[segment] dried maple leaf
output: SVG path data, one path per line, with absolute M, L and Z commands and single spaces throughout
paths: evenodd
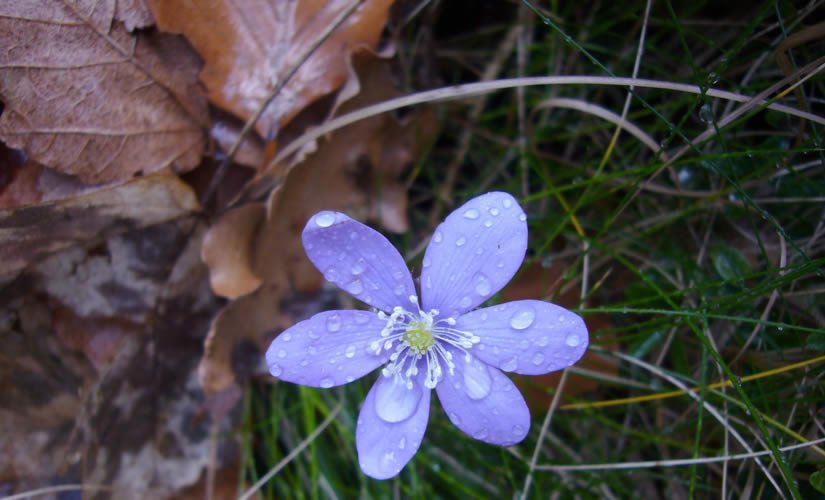
M 196 55 L 179 38 L 155 33 L 131 35 L 115 16 L 120 13 L 133 27 L 146 22 L 135 2 L 126 7 L 115 0 L 78 0 L 74 2 L 48 0 L 40 2 L 0 2 L 0 46 L 0 98 L 6 107 L 0 118 L 0 136 L 9 146 L 24 150 L 30 160 L 80 178 L 85 183 L 104 183 L 128 180 L 137 174 L 153 172 L 172 167 L 180 171 L 196 166 L 202 154 L 207 120 L 205 100 L 193 89 L 199 65 Z
M 205 85 L 211 102 L 245 120 L 254 114 L 288 71 L 296 65 L 329 25 L 352 1 L 339 0 L 324 2 L 313 0 L 290 1 L 268 0 L 184 0 L 173 2 L 162 0 L 147 0 L 160 30 L 184 34 L 206 63 L 200 77 Z M 347 77 L 347 60 L 351 51 L 360 46 L 375 48 L 393 0 L 370 0 L 361 5 L 300 67 L 258 120 L 256 128 L 262 137 L 269 139 L 287 122 L 316 99 L 339 88 Z

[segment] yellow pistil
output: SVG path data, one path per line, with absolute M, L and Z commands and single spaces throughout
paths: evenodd
M 411 321 L 407 327 L 402 339 L 407 343 L 412 352 L 418 355 L 423 355 L 428 349 L 434 345 L 435 341 L 429 325 L 424 321 Z

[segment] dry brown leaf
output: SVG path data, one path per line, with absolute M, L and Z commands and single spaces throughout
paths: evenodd
M 244 120 L 249 119 L 259 108 L 278 83 L 311 47 L 325 29 L 353 1 L 341 0 L 323 2 L 316 0 L 287 1 L 271 0 L 185 0 L 173 2 L 162 0 L 147 0 L 161 30 L 185 35 L 206 63 L 200 77 L 207 88 L 210 101 Z M 271 139 L 285 123 L 317 99 L 339 88 L 347 77 L 346 62 L 352 50 L 360 46 L 375 48 L 383 29 L 392 0 L 369 0 L 356 10 L 297 71 L 257 122 L 256 129 L 263 138 Z
M 159 34 L 130 34 L 121 22 L 115 20 L 116 12 L 125 17 L 130 25 L 140 25 L 139 0 L 125 6 L 114 0 L 80 0 L 73 2 L 49 0 L 40 2 L 0 2 L 0 65 L 0 98 L 6 106 L 0 120 L 0 137 L 10 146 L 25 151 L 30 160 L 92 183 L 125 181 L 138 174 L 145 174 L 173 167 L 180 172 L 198 165 L 204 146 L 204 131 L 207 121 L 205 101 L 194 88 L 200 63 L 185 42 L 176 37 Z
M 190 187 L 171 174 L 159 174 L 135 180 L 119 186 L 102 189 L 83 195 L 16 209 L 0 210 L 0 276 L 12 274 L 50 253 L 90 240 L 98 239 L 117 232 L 151 225 L 170 220 L 192 212 L 198 209 L 198 203 Z
M 273 335 L 310 314 L 323 310 L 315 297 L 322 284 L 322 277 L 306 257 L 301 242 L 301 233 L 308 217 L 321 210 L 344 211 L 362 220 L 380 220 L 385 229 L 400 232 L 407 229 L 406 211 L 407 193 L 399 179 L 400 174 L 417 155 L 435 129 L 432 112 L 422 109 L 412 113 L 402 121 L 390 114 L 372 117 L 335 132 L 332 136 L 320 142 L 318 150 L 292 169 L 279 187 L 272 192 L 268 200 L 266 217 L 255 236 L 247 241 L 253 252 L 253 272 L 263 283 L 257 290 L 230 303 L 214 321 L 207 340 L 199 373 L 206 392 L 222 391 L 236 382 L 236 371 L 231 360 L 243 346 L 254 346 L 261 352 Z M 341 113 L 396 96 L 399 91 L 392 85 L 392 77 L 387 62 L 370 54 L 354 57 L 355 66 L 362 81 L 362 92 L 341 107 Z M 227 231 L 219 226 L 233 224 L 231 217 L 224 217 L 209 231 Z M 298 307 L 294 291 L 301 297 L 314 297 L 308 304 Z M 210 265 L 210 273 L 223 271 Z
M 248 204 L 229 211 L 205 235 L 202 248 L 202 259 L 210 270 L 210 284 L 214 293 L 220 296 L 232 299 L 251 293 L 261 285 L 261 279 L 253 273 L 252 244 L 265 214 L 264 204 Z

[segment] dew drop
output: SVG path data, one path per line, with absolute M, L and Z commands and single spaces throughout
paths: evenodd
M 347 375 L 345 380 L 349 383 L 354 381 L 354 377 L 351 375 Z
M 428 257 L 430 256 L 425 256 L 423 260 L 422 264 L 424 268 L 427 268 L 431 266 L 431 259 Z
M 523 213 L 518 216 L 519 220 L 523 222 L 527 220 L 527 218 L 526 214 Z
M 282 368 L 278 365 L 273 365 L 271 366 L 270 367 L 270 371 L 273 376 L 277 377 L 281 375 L 282 373 Z
M 285 332 L 279 337 L 283 339 L 283 341 L 288 342 L 292 340 L 292 336 L 289 332 Z
M 320 227 L 325 228 L 330 226 L 334 223 L 335 219 L 335 215 L 331 212 L 322 212 L 316 216 L 315 221 L 316 225 Z
M 484 252 L 483 248 L 479 247 L 478 249 L 477 247 L 475 254 L 478 255 L 482 255 Z
M 524 428 L 520 425 L 514 425 L 512 428 L 512 430 L 513 434 L 519 436 L 523 434 L 524 430 Z
M 404 285 L 400 284 L 396 286 L 393 291 L 396 296 L 400 296 L 403 294 L 404 290 Z
M 356 324 L 360 324 L 362 325 L 368 323 L 370 319 L 370 314 L 368 313 L 362 313 L 360 314 L 356 314 L 354 319 L 356 323 Z
M 476 293 L 484 297 L 490 296 L 491 290 L 491 284 L 488 278 L 482 273 L 478 273 L 476 276 L 476 280 L 475 289 Z
M 472 303 L 472 299 L 468 296 L 464 296 L 460 301 L 459 304 L 460 307 L 465 308 L 469 307 Z
M 545 355 L 540 352 L 536 352 L 532 358 L 532 360 L 533 364 L 537 366 L 541 365 L 544 361 L 545 359 Z
M 486 312 L 482 312 L 480 316 L 481 320 L 483 321 L 487 321 L 488 317 L 488 313 Z
M 393 274 L 393 278 L 398 281 L 402 280 L 404 276 L 404 271 L 398 270 L 397 270 L 392 273 Z
M 353 358 L 356 352 L 356 348 L 354 345 L 350 345 L 346 348 L 345 352 L 345 356 L 348 358 Z
M 443 239 L 443 235 L 442 235 L 441 231 L 436 231 L 433 237 L 433 241 L 436 243 L 440 243 Z
M 547 336 L 542 336 L 537 340 L 536 344 L 541 347 L 546 347 L 549 343 L 549 337 Z
M 325 388 L 331 388 L 334 384 L 334 382 L 332 378 L 327 377 L 320 379 L 320 387 Z
M 360 279 L 356 279 L 347 285 L 347 291 L 352 294 L 356 295 L 361 293 L 364 289 L 362 281 Z
M 486 220 L 485 220 L 483 224 L 486 228 L 488 228 L 492 227 L 493 223 L 492 220 L 488 220 L 490 219 Z
M 500 213 L 499 209 L 495 207 L 493 207 L 489 209 L 489 213 L 493 216 L 498 216 Z
M 352 266 L 351 271 L 352 275 L 357 275 L 355 276 L 362 274 L 365 270 L 365 269 L 361 262 L 357 262 Z
M 402 436 L 398 444 L 398 448 L 402 450 L 405 449 L 407 440 L 406 441 L 406 436 Z
M 519 357 L 515 356 L 514 357 L 510 359 L 505 362 L 500 366 L 501 370 L 508 372 L 511 372 L 515 370 L 518 366 L 518 358 Z
M 519 347 L 523 350 L 524 350 L 528 349 L 530 344 L 528 340 L 524 339 L 522 339 L 519 343 Z
M 318 339 L 322 336 L 314 329 L 309 329 L 308 334 L 309 337 L 314 340 L 317 339 Z
M 578 346 L 580 342 L 580 337 L 576 334 L 572 334 L 566 337 L 565 343 L 569 346 L 574 347 Z
M 457 425 L 461 424 L 462 420 L 459 415 L 453 412 L 449 414 L 450 420 Z
M 466 242 L 466 238 L 462 236 L 457 239 L 455 243 L 456 246 L 459 247 L 463 246 Z
M 511 317 L 510 322 L 510 326 L 514 329 L 518 330 L 522 330 L 526 329 L 532 325 L 534 321 L 535 317 L 535 312 L 531 309 L 525 309 L 518 312 Z
M 307 367 L 309 363 L 308 359 L 304 359 L 300 362 L 300 366 L 305 367 L 306 365 Z
M 468 209 L 468 210 L 464 212 L 463 217 L 469 219 L 474 220 L 479 218 L 479 211 L 476 209 Z
M 326 326 L 328 331 L 333 333 L 339 331 L 341 328 L 341 317 L 337 314 L 333 314 L 328 317 L 326 321 Z
M 497 263 L 497 267 L 499 268 L 503 268 L 505 264 L 503 260 Z
M 509 198 L 505 198 L 503 201 L 503 205 L 505 209 L 508 209 L 512 207 L 512 200 Z
M 283 349 L 280 349 L 277 354 L 279 358 L 283 359 L 284 358 L 287 356 L 287 352 Z
M 483 427 L 473 434 L 473 437 L 476 439 L 481 440 L 485 439 L 488 435 L 487 429 Z

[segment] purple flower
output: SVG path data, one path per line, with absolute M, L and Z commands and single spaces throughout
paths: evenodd
M 505 447 L 523 441 L 530 427 L 530 413 L 520 392 L 502 371 L 533 375 L 543 374 L 570 366 L 582 356 L 588 343 L 588 333 L 580 316 L 544 301 L 524 300 L 473 310 L 500 290 L 519 269 L 527 248 L 526 215 L 510 194 L 494 192 L 474 198 L 448 216 L 436 230 L 424 256 L 419 295 L 404 259 L 382 234 L 340 213 L 324 211 L 311 218 L 303 231 L 303 243 L 308 256 L 325 277 L 377 311 L 343 310 L 322 312 L 285 330 L 274 340 L 265 355 L 271 374 L 283 380 L 308 386 L 328 388 L 351 382 L 383 366 L 380 376 L 368 394 L 357 421 L 356 442 L 361 469 L 370 476 L 381 480 L 397 475 L 418 450 L 428 421 L 431 393 L 434 388 L 451 422 L 472 438 Z

